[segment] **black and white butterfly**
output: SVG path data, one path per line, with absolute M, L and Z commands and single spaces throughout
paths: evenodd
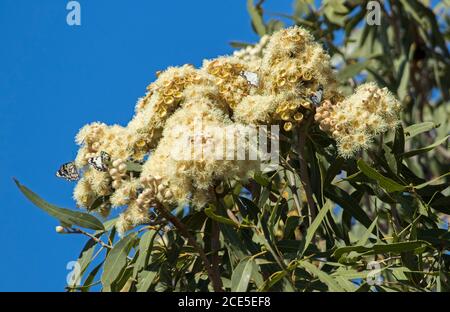
M 310 99 L 313 105 L 317 107 L 320 106 L 321 103 L 323 98 L 323 86 L 321 85 L 319 85 L 318 89 L 314 94 L 310 96 Z
M 259 85 L 259 79 L 258 74 L 253 72 L 247 71 L 242 71 L 241 74 L 242 77 L 246 79 L 249 84 L 255 87 L 258 87 Z
M 60 167 L 56 174 L 57 177 L 63 178 L 69 181 L 75 181 L 79 180 L 80 176 L 80 175 L 76 166 L 74 162 L 70 162 L 62 165 Z
M 88 159 L 88 163 L 95 169 L 102 172 L 106 172 L 108 170 L 108 166 L 111 160 L 111 158 L 109 154 L 103 151 L 102 151 L 100 155 L 100 156 L 93 157 Z

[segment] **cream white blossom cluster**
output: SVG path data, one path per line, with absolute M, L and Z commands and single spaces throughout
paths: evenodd
M 337 142 L 339 152 L 342 157 L 347 158 L 354 156 L 360 150 L 367 149 L 376 135 L 385 132 L 389 129 L 394 129 L 399 123 L 399 114 L 401 110 L 401 104 L 386 88 L 380 89 L 373 83 L 367 83 L 358 87 L 354 94 L 342 101 L 334 105 L 329 101 L 325 101 L 322 106 L 318 108 L 314 119 L 319 122 L 321 129 L 331 134 Z
M 200 208 L 212 200 L 216 187 L 226 179 L 245 180 L 259 165 L 258 161 L 227 156 L 234 154 L 237 142 L 245 143 L 244 153 L 256 148 L 243 135 L 250 126 L 277 124 L 287 133 L 293 131 L 313 114 L 321 128 L 336 139 L 341 154 L 348 158 L 361 148 L 366 148 L 373 136 L 398 123 L 399 103 L 384 89 L 380 89 L 373 84 L 366 84 L 357 89 L 355 94 L 346 99 L 338 90 L 338 84 L 332 69 L 329 56 L 309 32 L 300 27 L 291 27 L 262 38 L 257 45 L 236 52 L 232 55 L 204 61 L 202 67 L 197 69 L 190 65 L 171 67 L 157 74 L 157 79 L 148 86 L 146 95 L 137 102 L 134 116 L 127 126 L 109 125 L 98 122 L 87 125 L 81 129 L 76 138 L 80 148 L 75 161 L 76 166 L 85 170 L 74 191 L 74 198 L 79 206 L 89 208 L 102 197 L 100 212 L 106 215 L 111 207 L 127 207 L 120 216 L 116 226 L 120 233 L 151 220 L 152 208 L 157 204 L 167 205 L 189 203 Z M 99 171 L 89 165 L 89 159 L 99 156 L 102 151 L 108 153 L 112 159 L 107 171 Z M 311 97 L 321 88 L 323 104 L 317 108 L 312 104 Z M 130 170 L 128 164 L 143 163 L 139 169 Z M 231 139 L 222 134 L 231 132 Z

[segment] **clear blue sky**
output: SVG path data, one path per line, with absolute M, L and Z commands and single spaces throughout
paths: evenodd
M 131 118 L 136 99 L 144 94 L 146 86 L 155 78 L 154 72 L 170 65 L 180 65 L 186 63 L 201 64 L 202 59 L 230 53 L 232 50 L 228 44 L 230 40 L 254 41 L 258 38 L 251 31 L 245 0 L 210 1 L 204 0 L 189 1 L 109 0 L 80 0 L 82 11 L 82 26 L 72 28 L 66 24 L 66 0 L 0 0 L 0 187 L 1 210 L 0 229 L 0 291 L 63 291 L 65 284 L 66 264 L 75 259 L 86 240 L 82 237 L 70 235 L 57 235 L 54 230 L 58 222 L 30 203 L 19 193 L 12 180 L 13 176 L 51 202 L 64 207 L 75 207 L 71 197 L 73 184 L 55 178 L 54 173 L 60 164 L 74 158 L 77 148 L 73 139 L 80 126 L 93 121 L 124 124 Z M 268 0 L 265 6 L 271 12 L 291 12 L 292 0 Z

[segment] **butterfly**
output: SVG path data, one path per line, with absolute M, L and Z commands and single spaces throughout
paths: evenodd
M 246 79 L 249 84 L 255 87 L 258 87 L 259 85 L 259 78 L 257 74 L 257 73 L 252 72 L 248 71 L 242 71 L 241 74 L 242 77 Z
M 100 155 L 100 156 L 93 157 L 88 159 L 88 163 L 95 169 L 102 172 L 106 172 L 108 169 L 108 164 L 111 160 L 111 158 L 109 154 L 103 151 L 102 151 Z
M 319 85 L 317 92 L 310 96 L 310 99 L 313 105 L 317 107 L 318 106 L 321 104 L 323 97 L 323 86 L 321 85 Z
M 78 170 L 74 162 L 70 162 L 62 165 L 60 167 L 56 174 L 57 177 L 63 178 L 69 181 L 75 181 L 79 179 L 80 177 Z

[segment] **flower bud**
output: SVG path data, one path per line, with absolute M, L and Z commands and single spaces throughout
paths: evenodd
M 170 200 L 173 196 L 173 195 L 171 191 L 170 190 L 166 190 L 164 193 L 163 197 L 165 198 L 163 199 Z
M 125 163 L 121 163 L 118 167 L 118 170 L 121 172 L 127 171 L 126 170 L 127 167 Z
M 98 150 L 100 147 L 100 143 L 98 142 L 94 142 L 91 147 L 93 147 L 91 148 L 95 151 L 99 151 Z
M 60 226 L 56 226 L 55 229 L 56 232 L 59 233 L 64 233 L 65 231 L 64 227 Z
M 114 167 L 118 167 L 122 162 L 123 164 L 123 160 L 119 158 L 115 160 L 114 160 L 112 164 L 113 166 Z
M 162 178 L 161 177 L 157 175 L 158 176 L 154 176 L 154 179 L 157 184 L 159 184 L 162 180 Z
M 119 188 L 121 184 L 120 180 L 114 180 L 112 183 L 112 188 L 117 189 Z
M 158 192 L 161 193 L 166 189 L 166 186 L 162 185 L 164 184 L 159 184 L 157 188 Z
M 322 119 L 322 117 L 321 113 L 317 112 L 316 113 L 314 116 L 315 121 L 318 121 Z
M 146 197 L 148 197 L 152 195 L 153 191 L 152 189 L 148 188 L 146 188 L 143 192 L 142 194 Z
M 114 168 L 109 171 L 109 172 L 111 176 L 114 176 L 118 175 L 119 172 L 118 171 L 116 168 Z
M 144 199 L 144 204 L 150 204 L 153 199 L 151 198 L 148 198 Z

